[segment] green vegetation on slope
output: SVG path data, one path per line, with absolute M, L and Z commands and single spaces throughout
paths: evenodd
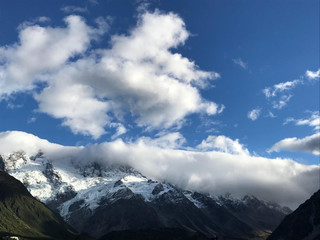
M 74 231 L 63 222 L 62 218 L 53 212 L 40 202 L 31 196 L 23 184 L 5 172 L 0 171 L 0 234 L 16 235 L 30 238 L 41 239 L 75 239 L 76 235 Z

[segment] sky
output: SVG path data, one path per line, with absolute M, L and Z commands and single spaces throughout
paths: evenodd
M 260 0 L 173 1 L 85 0 L 70 1 L 16 0 L 1 0 L 0 8 L 0 132 L 21 131 L 64 146 L 100 146 L 116 144 L 123 144 L 128 147 L 141 144 L 155 149 L 161 155 L 165 154 L 169 160 L 166 166 L 176 170 L 177 153 L 191 154 L 193 159 L 198 154 L 224 159 L 234 158 L 232 167 L 246 166 L 248 171 L 255 171 L 256 162 L 261 161 L 286 171 L 292 164 L 303 171 L 319 166 L 320 141 L 319 94 L 319 1 L 313 0 Z M 211 160 L 199 162 L 199 176 L 211 164 Z M 270 167 L 263 169 L 270 178 L 262 183 L 267 184 L 271 177 Z M 230 165 L 221 163 L 226 174 L 230 171 Z M 320 187 L 317 180 L 309 192 Z M 137 157 L 146 159 L 150 157 L 147 150 L 145 155 Z M 189 183 L 193 175 L 187 174 Z M 145 171 L 152 175 L 150 169 Z

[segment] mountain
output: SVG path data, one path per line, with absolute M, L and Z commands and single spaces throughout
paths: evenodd
M 284 218 L 284 219 L 281 223 L 269 237 L 268 240 L 302 240 L 300 239 L 307 240 L 316 240 L 320 239 L 320 190 L 319 190 L 311 196 L 311 198 L 306 201 L 302 204 L 293 212 Z
M 40 202 L 33 197 L 31 195 L 22 183 L 7 173 L 0 170 L 0 215 L 1 213 L 0 222 L 0 236 L 21 236 L 36 239 L 76 239 L 77 235 L 70 227 L 65 224 L 62 218 L 53 212 Z
M 23 183 L 33 195 L 63 217 L 66 222 L 80 232 L 84 232 L 98 239 L 112 233 L 114 238 L 117 234 L 124 234 L 133 231 L 137 236 L 165 229 L 169 235 L 177 233 L 171 229 L 178 229 L 189 232 L 197 232 L 211 238 L 217 236 L 242 239 L 265 239 L 270 233 L 290 211 L 276 204 L 257 199 L 253 196 L 246 196 L 241 199 L 235 198 L 230 195 L 222 196 L 216 196 L 187 191 L 165 182 L 159 182 L 151 180 L 129 166 L 105 164 L 97 160 L 80 161 L 71 157 L 64 156 L 53 160 L 40 151 L 32 156 L 21 151 L 5 155 L 0 158 L 0 166 Z

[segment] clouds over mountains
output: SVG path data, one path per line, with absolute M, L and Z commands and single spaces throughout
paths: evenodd
M 135 168 L 150 178 L 167 181 L 180 187 L 202 192 L 216 194 L 223 194 L 229 191 L 239 197 L 249 193 L 261 198 L 278 202 L 293 207 L 308 198 L 310 194 L 318 189 L 319 166 L 313 165 L 304 165 L 289 159 L 276 158 L 272 159 L 254 156 L 238 141 L 222 136 L 212 136 L 203 141 L 196 149 L 183 150 L 179 149 L 184 140 L 180 133 L 173 133 L 153 139 L 143 137 L 133 142 L 125 142 L 119 139 L 111 142 L 107 142 L 79 147 L 68 147 L 48 142 L 33 135 L 22 132 L 1 132 L 0 137 L 0 154 L 9 154 L 15 151 L 23 150 L 30 155 L 34 155 L 40 150 L 53 161 L 59 161 L 60 163 L 87 164 L 95 161 L 105 165 L 112 164 L 124 164 Z
M 201 113 L 211 115 L 217 114 L 223 110 L 223 106 L 203 99 L 198 90 L 206 86 L 208 81 L 218 78 L 220 74 L 200 70 L 194 62 L 171 50 L 184 44 L 190 34 L 186 29 L 185 24 L 179 16 L 172 13 L 163 14 L 156 11 L 152 13 L 146 12 L 139 16 L 137 24 L 127 35 L 117 35 L 111 36 L 110 48 L 92 49 L 92 42 L 102 38 L 110 26 L 106 20 L 99 18 L 95 27 L 89 26 L 81 17 L 72 15 L 65 18 L 66 27 L 42 27 L 36 24 L 26 26 L 20 30 L 18 43 L 0 48 L 0 97 L 4 98 L 18 92 L 30 91 L 39 104 L 38 110 L 51 116 L 62 120 L 62 124 L 69 127 L 73 132 L 98 138 L 106 132 L 106 128 L 113 128 L 117 125 L 122 127 L 127 115 L 133 118 L 136 125 L 148 129 L 161 129 L 181 125 L 185 116 L 194 113 Z M 117 133 L 126 132 L 121 129 L 116 129 Z M 38 83 L 44 83 L 45 88 L 41 88 Z

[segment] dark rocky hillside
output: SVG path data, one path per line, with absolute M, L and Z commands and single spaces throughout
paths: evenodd
M 293 212 L 284 218 L 284 219 L 274 232 L 269 236 L 268 240 L 319 240 L 320 238 L 320 190 L 312 195 L 312 197 L 302 204 Z

